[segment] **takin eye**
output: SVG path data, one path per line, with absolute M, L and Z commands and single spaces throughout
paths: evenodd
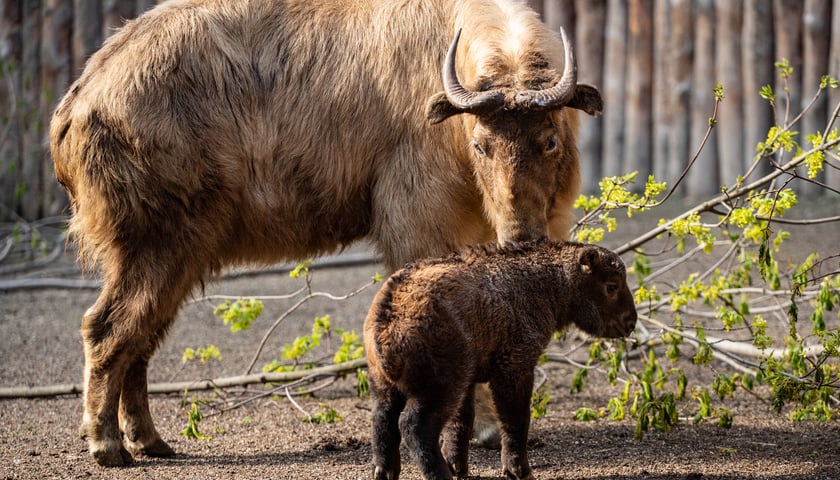
M 614 295 L 618 290 L 618 285 L 615 283 L 607 283 L 606 286 L 606 290 L 608 295 Z
M 480 156 L 485 156 L 485 152 L 477 140 L 474 139 L 472 142 L 472 146 L 476 153 Z
M 551 135 L 548 139 L 547 141 L 544 149 L 545 153 L 550 153 L 557 149 L 557 139 L 556 135 Z

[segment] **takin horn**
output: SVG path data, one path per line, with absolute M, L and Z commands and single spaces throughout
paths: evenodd
M 450 103 L 460 111 L 475 114 L 486 113 L 497 109 L 503 106 L 505 102 L 504 94 L 498 90 L 493 90 L 476 92 L 468 90 L 462 86 L 457 77 L 455 65 L 455 56 L 461 33 L 461 29 L 459 28 L 449 48 L 443 65 L 442 74 L 445 94 Z
M 517 106 L 534 110 L 549 110 L 559 108 L 566 104 L 573 98 L 577 82 L 577 68 L 576 61 L 573 49 L 568 40 L 565 30 L 561 26 L 560 33 L 564 47 L 565 59 L 564 71 L 559 81 L 552 87 L 542 90 L 528 90 L 516 93 L 515 102 Z

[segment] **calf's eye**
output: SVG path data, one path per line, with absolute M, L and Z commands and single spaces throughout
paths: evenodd
M 606 286 L 607 293 L 611 295 L 617 292 L 618 289 L 618 285 L 614 283 L 608 283 Z
M 548 153 L 554 151 L 557 147 L 557 138 L 555 135 L 551 135 L 546 143 L 545 148 L 545 152 Z

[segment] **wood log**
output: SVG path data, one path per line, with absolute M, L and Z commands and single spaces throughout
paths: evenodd
M 606 16 L 606 0 L 577 0 L 575 9 L 577 17 L 576 37 L 574 44 L 578 62 L 578 81 L 595 85 L 600 89 L 603 84 L 604 27 Z M 580 130 L 578 138 L 578 144 L 581 156 L 581 167 L 583 191 L 594 191 L 602 176 L 601 161 L 602 118 L 585 115 L 580 115 Z
M 694 51 L 694 25 L 692 12 L 693 10 L 691 0 L 670 0 L 671 16 L 671 41 L 672 47 L 667 61 L 671 66 L 668 72 L 669 110 L 671 117 L 669 124 L 669 151 L 668 160 L 669 164 L 667 168 L 669 181 L 674 184 L 690 159 L 690 111 L 692 84 L 692 70 Z M 684 193 L 686 189 L 683 183 L 677 192 Z
M 764 85 L 774 86 L 774 69 L 773 65 L 775 52 L 772 4 L 766 0 L 745 0 L 744 4 L 742 33 L 743 91 L 743 116 L 744 132 L 743 163 L 742 168 L 746 171 L 754 165 L 757 143 L 766 140 L 769 128 L 775 123 L 772 107 L 768 101 L 760 97 L 759 92 Z M 763 160 L 756 168 L 752 178 L 765 175 L 770 171 L 770 164 Z
M 714 97 L 713 90 L 717 82 L 714 78 L 715 66 L 715 16 L 713 0 L 697 0 L 694 5 L 695 31 L 695 43 L 691 93 L 691 128 L 690 147 L 692 151 L 700 146 L 709 126 L 708 121 L 714 109 Z M 719 188 L 719 180 L 717 146 L 714 136 L 705 146 L 687 177 L 687 194 L 689 198 L 696 199 L 714 194 Z
M 742 120 L 743 116 L 742 68 L 741 51 L 742 16 L 743 4 L 742 0 L 715 0 L 717 30 L 716 79 L 721 83 L 724 90 L 725 97 L 720 106 L 718 116 L 718 131 L 716 135 L 719 157 L 720 184 L 725 185 L 733 185 L 739 176 L 745 172 L 742 157 L 744 151 L 743 142 L 744 133 Z

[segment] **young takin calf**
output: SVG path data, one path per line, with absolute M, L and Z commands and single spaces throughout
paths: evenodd
M 399 446 L 402 433 L 426 480 L 468 476 L 468 446 L 472 433 L 474 384 L 488 381 L 502 429 L 502 463 L 507 478 L 532 479 L 526 450 L 534 369 L 553 332 L 573 323 L 589 334 L 605 337 L 622 337 L 632 332 L 637 318 L 632 295 L 626 283 L 626 270 L 618 255 L 595 245 L 541 241 L 498 247 L 476 247 L 448 257 L 411 264 L 391 276 L 378 293 L 365 321 L 364 340 L 374 405 L 372 425 L 374 479 L 397 480 L 400 470 Z

